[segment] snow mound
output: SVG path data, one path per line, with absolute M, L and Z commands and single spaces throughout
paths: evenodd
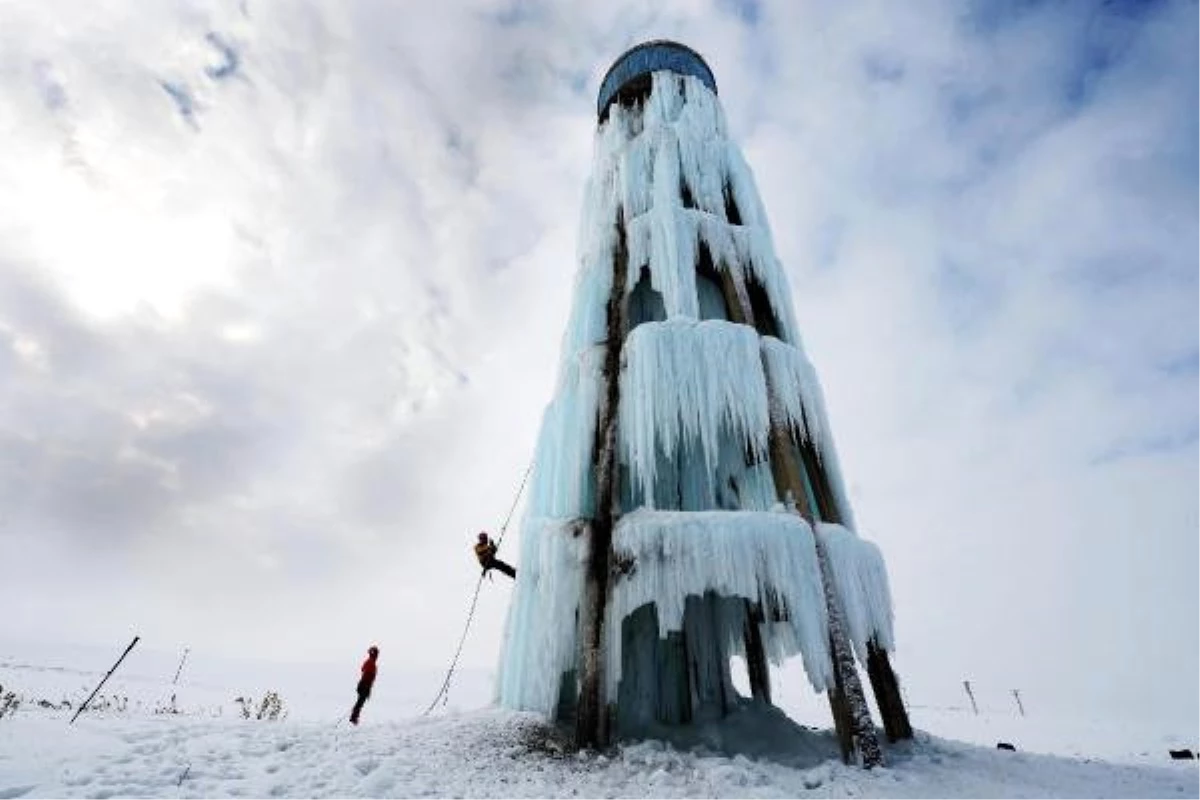
M 1002 751 L 950 742 L 919 734 L 917 741 L 887 751 L 887 767 L 868 771 L 839 763 L 830 734 L 785 729 L 759 709 L 747 708 L 745 715 L 734 714 L 721 731 L 697 729 L 691 750 L 654 741 L 628 743 L 605 753 L 563 751 L 535 714 L 489 710 L 351 727 L 344 724 L 284 722 L 268 724 L 226 719 L 82 719 L 71 727 L 63 717 L 33 712 L 0 721 L 0 797 L 491 797 L 1197 797 L 1196 766 L 1127 766 Z M 730 745 L 749 749 L 729 756 L 714 752 Z M 769 737 L 783 732 L 785 738 L 772 744 Z

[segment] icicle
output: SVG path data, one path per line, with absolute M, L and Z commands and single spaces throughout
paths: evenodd
M 749 265 L 758 281 L 764 288 L 781 327 L 781 339 L 796 345 L 801 341 L 794 314 L 790 288 L 785 273 L 776 256 L 767 219 L 750 170 L 737 147 L 731 143 L 726 143 L 726 167 L 731 192 L 742 218 L 742 226 L 732 226 L 731 233 L 734 237 L 740 264 Z
M 675 123 L 682 179 L 700 210 L 723 217 L 725 211 L 724 186 L 726 178 L 724 128 L 723 117 L 715 97 L 702 83 L 692 77 L 684 81 L 686 101 Z
M 789 513 L 755 512 L 659 512 L 640 510 L 623 516 L 614 530 L 613 551 L 619 574 L 610 596 L 606 626 L 608 654 L 606 673 L 612 697 L 621 678 L 621 621 L 645 604 L 655 603 L 660 637 L 682 629 L 687 596 L 701 597 L 709 590 L 722 597 L 739 597 L 760 604 L 767 612 L 768 622 L 761 627 L 768 656 L 775 664 L 799 652 L 813 687 L 822 690 L 833 684 L 827 641 L 827 626 L 819 570 L 810 528 L 800 517 Z M 730 622 L 738 627 L 725 633 L 730 642 L 741 637 L 741 616 L 733 615 Z M 773 610 L 783 610 L 787 618 L 770 622 Z
M 843 526 L 827 523 L 817 523 L 817 533 L 824 544 L 847 630 L 859 662 L 867 664 L 867 643 L 873 637 L 884 650 L 894 650 L 893 627 L 893 611 L 885 564 L 877 546 L 860 538 Z
M 686 217 L 673 208 L 656 207 L 650 218 L 651 230 L 651 250 L 649 262 L 653 287 L 663 294 L 669 320 L 674 317 L 699 318 L 698 298 L 695 281 L 695 266 L 698 256 L 697 240 L 694 229 L 689 223 Z
M 621 401 L 619 422 L 623 460 L 631 466 L 631 479 L 647 497 L 653 497 L 658 450 L 672 459 L 682 441 L 697 439 L 710 474 L 716 471 L 722 427 L 726 428 L 758 458 L 766 454 L 769 425 L 768 406 L 755 332 L 747 327 L 721 321 L 670 320 L 640 325 L 630 335 L 625 346 L 625 366 L 621 378 Z
M 769 462 L 764 461 L 745 468 L 734 477 L 737 486 L 739 507 L 746 510 L 766 511 L 775 507 L 778 502 L 772 473 Z
M 577 249 L 579 266 L 575 281 L 571 314 L 563 340 L 561 374 L 567 361 L 574 358 L 581 350 L 604 340 L 606 328 L 605 306 L 612 287 L 613 256 L 616 244 L 616 224 L 620 203 L 615 169 L 610 166 L 619 143 L 605 125 L 595 139 L 594 171 L 585 188 L 583 208 L 581 212 L 580 237 Z
M 735 229 L 721 218 L 699 211 L 688 212 L 697 231 L 699 239 L 705 243 L 716 266 L 739 274 L 743 272 L 738 251 L 735 242 Z
M 662 125 L 674 122 L 679 116 L 684 100 L 684 89 L 681 76 L 666 70 L 651 74 L 652 92 L 645 105 L 644 115 L 647 125 Z
M 772 408 L 780 410 L 789 424 L 795 427 L 814 447 L 823 465 L 843 524 L 853 527 L 853 516 L 846 492 L 829 426 L 823 392 L 815 370 L 801 349 L 770 337 L 764 337 L 760 340 L 773 391 Z
M 626 218 L 627 222 L 649 211 L 655 202 L 651 192 L 656 183 L 652 180 L 656 166 L 659 152 L 664 145 L 663 137 L 646 132 L 628 143 L 622 152 L 619 171 Z
M 726 127 L 723 111 L 715 94 L 697 78 L 690 76 L 679 76 L 682 83 L 684 102 L 675 121 L 678 127 L 686 128 L 719 141 L 726 140 Z
M 529 507 L 534 515 L 544 517 L 573 517 L 590 515 L 594 507 L 594 483 L 591 470 L 592 444 L 597 418 L 604 349 L 598 346 L 584 351 L 564 365 L 554 399 L 544 412 L 535 459 L 535 465 L 531 483 Z
M 798 348 L 771 337 L 762 337 L 761 344 L 772 386 L 773 396 L 771 400 L 783 413 L 783 418 L 816 448 L 820 448 L 827 438 L 823 405 L 815 373 L 804 353 Z
M 522 547 L 518 574 L 506 624 L 506 641 L 498 678 L 498 698 L 505 707 L 549 714 L 555 709 L 562 674 L 574 667 L 576 640 L 576 610 L 581 596 L 587 539 L 577 520 L 527 517 L 521 528 Z

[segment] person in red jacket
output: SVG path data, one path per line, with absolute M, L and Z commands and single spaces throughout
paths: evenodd
M 350 716 L 350 723 L 357 725 L 362 708 L 369 697 L 377 674 L 377 661 L 379 650 L 377 646 L 371 646 L 368 651 L 368 657 L 363 663 L 361 669 L 361 677 L 357 686 L 357 699 Z

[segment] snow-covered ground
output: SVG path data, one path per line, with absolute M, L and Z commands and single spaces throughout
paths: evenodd
M 17 654 L 0 647 L 0 685 L 25 697 L 17 714 L 0 718 L 0 797 L 238 797 L 510 796 L 659 797 L 692 796 L 787 797 L 1200 797 L 1196 762 L 1168 762 L 1167 747 L 1196 746 L 1165 730 L 1157 739 L 1120 725 L 1105 726 L 996 714 L 973 715 L 957 709 L 913 709 L 913 721 L 922 731 L 915 742 L 889 749 L 886 768 L 868 772 L 840 764 L 829 731 L 802 730 L 772 759 L 673 749 L 656 743 L 628 744 L 609 754 L 566 754 L 536 717 L 486 708 L 490 693 L 488 674 L 466 671 L 455 680 L 451 703 L 427 717 L 419 716 L 439 683 L 438 674 L 407 671 L 381 660 L 380 682 L 357 729 L 341 721 L 352 701 L 356 662 L 328 667 L 210 661 L 191 655 L 177 686 L 171 683 L 180 655 L 136 650 L 100 693 L 108 708 L 86 712 L 71 726 L 70 715 L 118 655 L 85 649 Z M 272 722 L 241 718 L 235 696 L 260 698 L 269 689 L 280 692 L 287 718 Z M 1014 741 L 1018 752 L 996 750 L 997 740 Z M 173 692 L 179 714 L 161 713 Z M 760 721 L 748 716 L 741 723 L 743 732 Z M 808 710 L 816 714 L 820 706 L 809 698 Z M 58 704 L 59 708 L 41 707 L 38 699 Z

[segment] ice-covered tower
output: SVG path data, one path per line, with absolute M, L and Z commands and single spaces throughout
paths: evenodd
M 632 48 L 613 64 L 600 86 L 594 160 L 581 223 L 577 283 L 554 397 L 545 412 L 522 535 L 521 567 L 509 616 L 499 687 L 501 704 L 574 721 L 580 744 L 601 744 L 615 735 L 644 735 L 658 727 L 719 718 L 748 701 L 733 690 L 729 660 L 744 656 L 754 699 L 770 702 L 769 664 L 799 653 L 814 689 L 828 693 L 844 754 L 873 764 L 879 752 L 854 660 L 866 666 L 890 739 L 912 735 L 887 653 L 892 646 L 892 610 L 880 551 L 855 533 L 816 376 L 802 349 L 785 274 L 774 252 L 765 214 L 749 169 L 727 134 L 713 73 L 696 52 L 675 42 L 653 41 Z

